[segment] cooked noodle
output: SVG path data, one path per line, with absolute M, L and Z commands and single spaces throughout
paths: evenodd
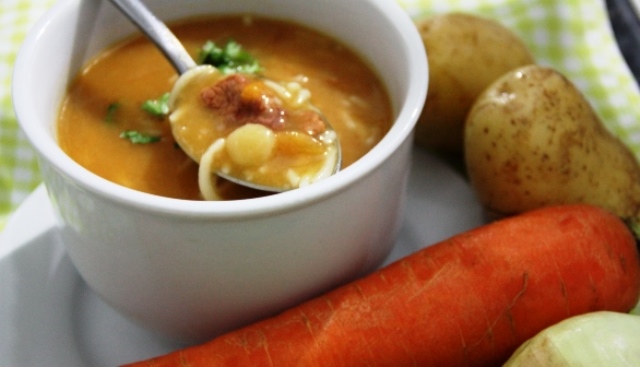
M 212 165 L 215 154 L 225 147 L 225 139 L 221 138 L 216 140 L 210 145 L 202 156 L 199 164 L 198 175 L 198 182 L 200 191 L 204 199 L 209 201 L 220 200 L 222 199 L 218 194 L 216 188 L 216 183 L 213 178 L 217 177 L 212 169 Z

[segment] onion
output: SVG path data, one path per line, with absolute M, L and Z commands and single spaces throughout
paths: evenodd
M 599 311 L 572 317 L 556 324 L 544 330 L 521 345 L 503 367 L 569 366 L 573 367 L 592 366 L 640 366 L 640 316 L 636 315 L 606 311 Z

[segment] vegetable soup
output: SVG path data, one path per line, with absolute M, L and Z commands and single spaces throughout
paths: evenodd
M 116 44 L 91 60 L 72 83 L 62 104 L 58 120 L 58 141 L 63 150 L 83 167 L 108 180 L 139 191 L 175 198 L 193 200 L 203 199 L 198 182 L 198 163 L 188 156 L 176 142 L 169 121 L 168 96 L 178 78 L 176 71 L 152 43 L 141 35 Z M 228 66 L 215 65 L 219 70 L 240 65 L 238 69 L 224 72 L 246 72 L 240 68 L 249 68 L 265 78 L 286 83 L 294 83 L 309 91 L 311 102 L 320 110 L 336 131 L 341 147 L 343 170 L 363 156 L 382 139 L 392 124 L 392 109 L 390 99 L 382 82 L 370 66 L 350 49 L 333 39 L 311 29 L 290 22 L 251 16 L 235 16 L 195 19 L 174 24 L 171 28 L 187 49 L 199 63 L 208 63 L 212 53 L 231 60 Z M 215 179 L 216 189 L 222 198 L 228 200 L 259 196 L 265 193 L 236 185 L 222 179 Z

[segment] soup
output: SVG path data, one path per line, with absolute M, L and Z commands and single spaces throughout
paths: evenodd
M 266 79 L 255 73 L 242 72 L 244 63 L 239 63 L 244 57 L 237 58 L 238 46 L 232 46 L 233 51 L 225 52 L 226 47 L 215 49 L 217 54 L 226 54 L 227 58 L 217 56 L 215 64 L 223 68 L 232 67 L 232 71 L 228 72 L 208 64 L 192 68 L 180 76 L 170 95 L 168 106 L 170 123 L 174 137 L 184 152 L 199 163 L 199 188 L 205 200 L 220 200 L 213 179 L 217 176 L 240 181 L 245 185 L 272 191 L 285 191 L 308 185 L 331 175 L 339 163 L 339 143 L 336 132 L 332 130 L 320 111 L 311 103 L 311 93 L 298 82 L 280 82 Z M 247 56 L 246 60 L 253 64 L 253 58 Z
M 108 180 L 139 191 L 180 199 L 201 200 L 202 196 L 198 183 L 198 164 L 176 144 L 167 116 L 153 116 L 140 107 L 151 101 L 159 100 L 171 90 L 179 76 L 152 43 L 140 36 L 122 42 L 105 51 L 88 63 L 72 83 L 62 104 L 58 120 L 58 140 L 62 149 L 83 167 Z M 340 141 L 343 170 L 359 159 L 381 140 L 391 126 L 392 109 L 389 97 L 380 79 L 364 60 L 339 42 L 313 30 L 291 22 L 248 16 L 228 16 L 185 21 L 172 26 L 173 31 L 195 58 L 209 40 L 221 45 L 233 39 L 259 62 L 262 76 L 272 80 L 297 82 L 309 91 L 313 102 L 334 128 Z M 216 185 L 222 198 L 231 200 L 259 196 L 265 193 L 244 188 L 217 178 Z

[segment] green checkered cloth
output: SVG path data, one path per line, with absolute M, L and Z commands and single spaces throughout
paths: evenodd
M 604 0 L 398 0 L 414 19 L 450 11 L 465 11 L 495 19 L 512 29 L 527 43 L 540 64 L 554 67 L 565 75 L 579 87 L 590 101 L 607 126 L 640 155 L 640 92 L 617 47 L 608 20 Z M 18 129 L 10 98 L 11 69 L 19 46 L 28 28 L 53 1 L 49 0 L 0 0 L 0 229 L 8 216 L 38 184 L 40 179 L 33 153 Z
M 10 214 L 40 182 L 40 178 L 34 153 L 19 129 L 13 109 L 11 95 L 11 81 L 13 65 L 19 48 L 29 28 L 53 2 L 52 0 L 0 0 L 0 231 Z

